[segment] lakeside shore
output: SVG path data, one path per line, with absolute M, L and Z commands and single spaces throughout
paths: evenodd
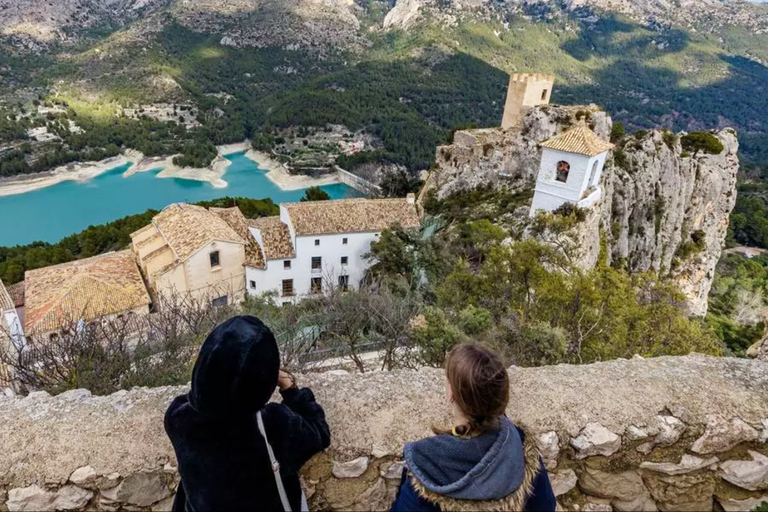
M 217 146 L 218 155 L 208 168 L 192 168 L 176 166 L 172 161 L 177 155 L 154 157 L 145 157 L 141 152 L 134 150 L 126 150 L 123 154 L 97 162 L 80 162 L 68 164 L 46 172 L 0 179 L 0 197 L 25 193 L 49 187 L 65 181 L 85 182 L 113 169 L 131 163 L 130 168 L 124 172 L 123 177 L 129 177 L 137 173 L 162 169 L 155 177 L 162 178 L 174 178 L 209 182 L 214 188 L 225 188 L 229 185 L 223 178 L 230 163 L 224 156 L 244 152 L 245 156 L 257 164 L 261 170 L 266 171 L 266 176 L 282 190 L 289 191 L 339 183 L 336 172 L 320 178 L 291 174 L 285 166 L 266 153 L 252 149 L 249 140 L 239 143 Z

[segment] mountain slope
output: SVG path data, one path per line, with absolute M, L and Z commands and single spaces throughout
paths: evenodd
M 178 0 L 69 0 L 53 3 L 44 0 L 0 1 L 0 19 L 7 53 L 0 57 L 0 98 L 12 105 L 36 97 L 64 101 L 82 117 L 117 112 L 116 103 L 193 102 L 199 109 L 205 137 L 219 141 L 253 136 L 296 125 L 342 124 L 371 132 L 384 141 L 383 151 L 357 157 L 348 167 L 370 160 L 395 162 L 416 170 L 431 165 L 435 147 L 458 125 L 494 126 L 500 122 L 507 73 L 533 71 L 556 73 L 558 80 L 552 101 L 565 104 L 598 103 L 631 129 L 662 126 L 678 130 L 737 128 L 745 161 L 757 164 L 768 162 L 768 113 L 762 104 L 768 77 L 768 9 L 762 5 L 718 0 L 573 0 L 562 2 L 467 0 Z

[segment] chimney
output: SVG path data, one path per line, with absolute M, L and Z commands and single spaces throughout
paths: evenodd
M 416 200 L 416 197 L 414 193 L 408 193 L 406 197 L 408 205 L 409 204 L 415 204 Z

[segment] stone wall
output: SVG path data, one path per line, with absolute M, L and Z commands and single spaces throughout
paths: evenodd
M 681 510 L 748 510 L 768 494 L 768 364 L 759 361 L 694 357 L 620 360 L 584 366 L 565 365 L 532 369 L 511 368 L 512 390 L 508 415 L 538 441 L 563 507 L 574 510 Z M 163 413 L 171 399 L 185 388 L 161 388 L 124 391 L 102 398 L 79 390 L 52 397 L 40 392 L 25 398 L 0 398 L 0 510 L 168 510 L 178 477 L 172 450 L 163 430 Z M 394 494 L 401 467 L 402 443 L 428 435 L 431 424 L 447 424 L 450 410 L 444 396 L 442 371 L 434 370 L 349 375 L 334 372 L 303 377 L 300 381 L 311 386 L 326 409 L 333 435 L 332 447 L 306 464 L 303 477 L 312 510 L 386 510 Z

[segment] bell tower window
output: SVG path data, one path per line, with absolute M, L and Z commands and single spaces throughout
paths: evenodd
M 542 101 L 546 101 L 547 99 L 548 90 L 546 89 L 544 89 L 542 93 L 541 98 Z
M 559 161 L 556 168 L 555 178 L 557 182 L 566 183 L 567 181 L 570 170 L 570 164 L 565 161 Z

